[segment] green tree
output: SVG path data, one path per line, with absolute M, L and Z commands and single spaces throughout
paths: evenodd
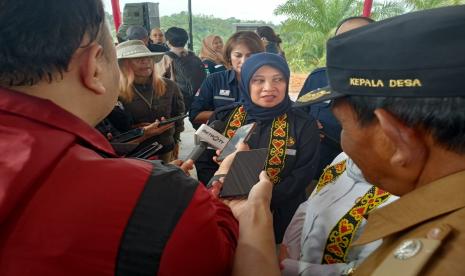
M 204 15 L 193 15 L 193 30 L 194 52 L 199 53 L 203 38 L 209 35 L 215 34 L 223 38 L 224 43 L 235 31 L 234 23 L 243 23 L 244 21 L 232 17 L 227 19 L 222 19 Z M 174 26 L 186 29 L 188 31 L 188 12 L 182 12 L 168 16 L 162 16 L 160 19 L 162 29 L 166 31 L 170 27 Z M 246 21 L 250 23 L 267 24 L 265 21 Z
M 290 0 L 279 6 L 274 12 L 278 15 L 285 15 L 289 18 L 284 22 L 279 31 L 283 40 L 283 47 L 286 53 L 287 59 L 293 71 L 302 72 L 307 72 L 316 67 L 325 65 L 325 46 L 326 42 L 334 33 L 336 26 L 342 19 L 353 16 L 360 15 L 363 8 L 363 0 Z M 378 20 L 400 14 L 404 12 L 404 5 L 400 3 L 392 1 L 385 1 L 381 3 L 375 1 L 373 8 L 373 18 Z
M 110 29 L 111 34 L 115 41 L 116 41 L 116 33 L 114 23 L 114 19 L 112 15 L 107 12 L 105 12 L 105 15 L 107 23 Z
M 465 0 L 404 0 L 405 5 L 409 8 L 413 10 L 418 10 L 429 9 L 444 6 L 454 5 L 465 4 Z
M 235 32 L 234 24 L 239 23 L 244 23 L 245 21 L 234 18 L 222 19 L 204 15 L 193 15 L 193 30 L 194 52 L 198 53 L 200 51 L 201 43 L 204 37 L 213 34 L 218 35 L 223 38 L 224 42 Z M 179 13 L 160 17 L 161 28 L 165 31 L 169 28 L 174 26 L 183 28 L 188 32 L 188 16 L 187 12 L 181 12 Z M 106 13 L 107 20 L 109 24 L 113 37 L 116 39 L 114 24 L 112 15 Z M 246 21 L 248 23 L 255 23 L 263 25 L 270 25 L 272 24 L 262 21 Z

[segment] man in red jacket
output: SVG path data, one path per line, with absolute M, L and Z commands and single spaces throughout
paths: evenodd
M 251 223 L 266 226 L 270 224 L 269 203 L 271 184 L 263 177 L 258 191 L 250 201 L 240 202 L 238 207 L 248 204 L 247 208 L 232 209 L 241 225 L 241 236 L 238 241 L 238 223 L 228 207 L 216 199 L 202 186 L 174 166 L 140 160 L 117 158 L 109 143 L 93 127 L 111 111 L 118 96 L 119 75 L 114 47 L 105 21 L 102 0 L 57 1 L 30 1 L 0 0 L 0 229 L 0 275 L 227 275 L 231 273 L 237 242 L 239 252 L 244 252 L 249 238 L 255 238 Z M 258 217 L 246 216 L 254 210 Z M 273 238 L 269 230 L 267 239 Z

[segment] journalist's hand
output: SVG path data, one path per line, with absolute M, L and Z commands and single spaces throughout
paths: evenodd
M 231 200 L 227 199 L 222 201 L 229 206 L 233 213 L 236 218 L 240 221 L 242 216 L 245 214 L 247 215 L 247 210 L 250 210 L 259 206 L 266 206 L 269 208 L 271 200 L 272 194 L 272 190 L 273 186 L 267 175 L 265 171 L 262 171 L 259 176 L 259 182 L 253 186 L 247 198 L 248 199 L 233 199 Z
M 241 151 L 245 151 L 250 150 L 249 146 L 247 144 L 243 143 L 239 143 L 236 148 L 238 149 L 233 153 L 229 155 L 220 163 L 218 161 L 217 163 L 219 163 L 219 169 L 215 172 L 215 176 L 217 174 L 227 174 L 227 173 L 229 170 L 237 152 Z M 214 160 L 216 162 L 216 157 L 215 155 Z

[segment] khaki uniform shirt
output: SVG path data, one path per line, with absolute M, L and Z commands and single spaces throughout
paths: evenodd
M 465 275 L 465 171 L 461 171 L 438 180 L 417 189 L 405 195 L 395 202 L 370 214 L 365 231 L 360 238 L 353 245 L 365 244 L 383 238 L 383 244 L 356 269 L 355 275 Z

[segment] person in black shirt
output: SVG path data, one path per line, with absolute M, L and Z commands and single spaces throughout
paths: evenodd
M 163 31 L 159 28 L 153 28 L 150 33 L 150 38 L 149 42 L 147 46 L 151 52 L 165 52 L 169 51 L 169 47 L 165 44 L 165 37 Z

